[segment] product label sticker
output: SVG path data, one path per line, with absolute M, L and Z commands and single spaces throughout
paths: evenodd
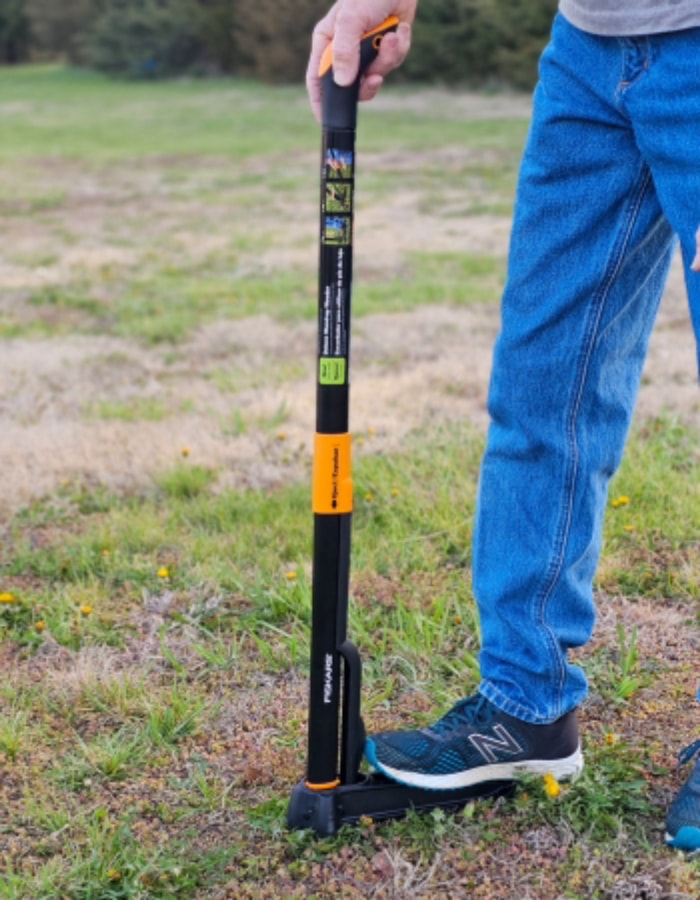
M 321 357 L 319 361 L 319 383 L 322 385 L 331 385 L 333 386 L 344 385 L 346 380 L 346 359 L 341 357 Z
M 348 329 L 350 296 L 349 291 L 350 250 L 342 246 L 334 247 L 325 246 L 322 258 L 322 293 L 319 299 L 319 358 L 348 358 Z

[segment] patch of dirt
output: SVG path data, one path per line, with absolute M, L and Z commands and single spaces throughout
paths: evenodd
M 4 464 L 0 470 L 0 510 L 6 515 L 69 479 L 103 484 L 121 490 L 139 487 L 176 460 L 186 446 L 193 462 L 221 470 L 221 483 L 262 487 L 305 474 L 314 422 L 315 323 L 286 325 L 261 315 L 237 321 L 219 322 L 201 329 L 174 352 L 114 337 L 73 336 L 5 341 L 0 401 L 0 419 Z M 481 306 L 472 308 L 427 307 L 408 312 L 367 316 L 353 323 L 352 431 L 369 433 L 365 446 L 372 451 L 397 447 L 412 429 L 466 419 L 482 430 L 486 424 L 485 402 L 493 341 L 499 324 L 496 308 Z M 636 413 L 644 417 L 667 411 L 700 425 L 700 410 L 693 339 L 689 325 L 681 267 L 675 261 L 650 348 Z M 100 402 L 127 405 L 150 397 L 162 411 L 154 421 L 130 421 L 99 413 Z M 492 249 L 505 251 L 508 224 L 498 220 L 478 234 L 479 242 L 490 234 Z M 231 373 L 231 387 L 223 389 L 212 372 Z M 273 377 L 287 365 L 291 377 Z
M 188 449 L 192 462 L 219 470 L 221 484 L 261 487 L 306 475 L 314 426 L 315 323 L 288 324 L 262 315 L 205 326 L 173 348 L 102 334 L 3 339 L 0 417 L 3 464 L 0 468 L 0 518 L 69 481 L 101 483 L 121 491 L 141 487 Z M 279 168 L 270 157 L 252 158 L 235 166 L 221 158 L 153 158 L 138 166 L 87 167 L 57 157 L 22 161 L 0 175 L 0 192 L 9 214 L 0 224 L 0 309 L 10 316 L 35 290 L 94 282 L 97 293 L 119 273 L 128 281 L 184 262 L 191 267 L 205 266 L 208 258 L 224 253 L 234 275 L 292 267 L 308 271 L 315 266 L 317 218 L 308 154 L 298 151 L 280 160 L 295 189 L 271 191 L 266 184 Z M 482 430 L 486 425 L 485 399 L 498 314 L 495 304 L 458 308 L 434 307 L 364 317 L 353 322 L 351 426 L 369 452 L 399 447 L 409 430 L 466 419 Z M 421 155 L 406 151 L 363 155 L 362 169 L 375 178 L 379 193 L 374 198 L 370 183 L 359 190 L 355 261 L 357 281 L 403 270 L 407 254 L 423 250 L 488 254 L 506 259 L 510 218 L 477 207 L 489 185 L 461 173 L 493 168 L 489 148 L 445 146 Z M 700 425 L 695 349 L 688 318 L 681 266 L 676 258 L 651 343 L 636 414 L 647 417 L 665 410 Z M 529 117 L 530 98 L 498 93 L 494 97 L 426 90 L 377 97 L 372 108 L 469 119 Z M 58 303 L 46 313 L 72 321 L 81 314 Z M 484 198 L 501 202 L 506 194 L 503 185 Z M 389 191 L 384 180 L 397 176 L 401 188 Z M 208 202 L 225 192 L 226 206 Z
M 562 883 L 579 896 L 697 897 L 697 876 L 677 858 L 642 843 L 661 840 L 663 812 L 686 773 L 661 776 L 680 740 L 697 732 L 700 708 L 691 702 L 699 649 L 697 631 L 688 625 L 690 603 L 599 595 L 595 637 L 579 655 L 585 665 L 604 667 L 603 687 L 613 691 L 621 669 L 619 627 L 639 652 L 639 674 L 654 673 L 629 704 L 613 703 L 604 692 L 592 695 L 582 710 L 583 731 L 592 750 L 603 736 L 642 749 L 649 762 L 642 770 L 657 817 L 640 816 L 640 837 L 620 832 L 607 853 L 565 823 L 523 825 L 516 809 L 491 808 L 436 824 L 429 845 L 395 834 L 361 822 L 359 837 L 319 856 L 257 824 L 272 796 L 283 798 L 300 773 L 299 756 L 305 733 L 307 679 L 299 672 L 261 673 L 254 654 L 242 651 L 233 668 L 200 680 L 196 630 L 164 631 L 176 595 L 167 591 L 143 595 L 126 614 L 135 629 L 123 648 L 62 646 L 46 634 L 35 655 L 23 656 L 8 642 L 0 643 L 0 666 L 18 686 L 40 684 L 54 704 L 52 719 L 39 724 L 53 740 L 29 747 L 0 777 L 0 806 L 8 812 L 8 827 L 0 830 L 0 850 L 25 868 L 42 864 L 73 840 L 67 826 L 41 830 L 37 813 L 26 812 L 27 789 L 76 743 L 120 723 L 83 703 L 88 690 L 170 677 L 173 658 L 193 677 L 187 688 L 208 690 L 219 711 L 207 726 L 166 755 L 167 771 L 151 766 L 126 779 L 92 779 L 58 794 L 57 808 L 116 821 L 128 811 L 136 840 L 154 848 L 179 839 L 194 852 L 240 845 L 228 864 L 229 883 L 196 895 L 223 898 L 284 896 L 550 898 L 560 897 Z M 5 339 L 0 387 L 0 517 L 70 481 L 108 486 L 122 492 L 140 488 L 186 453 L 193 463 L 218 468 L 222 485 L 263 487 L 308 475 L 314 419 L 315 323 L 286 324 L 262 315 L 203 326 L 182 343 L 166 347 L 105 335 Z M 11 308 L 15 293 L 102 275 L 113 268 L 137 271 L 158 244 L 168 242 L 192 264 L 227 248 L 225 229 L 207 231 L 220 210 L 206 208 L 191 181 L 182 188 L 152 170 L 111 173 L 108 185 L 46 160 L 46 179 L 24 203 L 51 202 L 51 179 L 65 177 L 67 202 L 46 215 L 0 222 L 0 307 Z M 364 317 L 353 323 L 352 424 L 360 453 L 401 448 L 409 431 L 467 419 L 479 430 L 486 428 L 486 392 L 498 316 L 495 304 L 466 308 L 433 307 Z M 404 253 L 422 249 L 505 255 L 510 220 L 497 215 L 459 215 L 459 197 L 452 217 L 418 209 L 426 196 L 402 191 L 366 206 L 357 243 L 358 278 L 378 265 L 398 270 Z M 667 411 L 700 426 L 696 363 L 679 260 L 675 261 L 650 349 L 637 409 L 638 418 Z M 462 115 L 528 115 L 523 98 L 477 98 L 422 92 L 399 100 L 408 111 L 427 113 L 441 102 Z M 314 266 L 315 214 L 309 203 L 291 240 L 242 261 L 253 267 Z M 406 724 L 432 706 L 429 697 L 415 689 L 395 704 L 376 704 L 367 723 L 374 728 Z M 122 718 L 146 716 L 153 698 L 136 692 Z M 269 226 L 272 213 L 258 211 L 249 223 L 255 237 Z M 371 601 L 394 588 L 376 575 Z M 55 540 L 49 529 L 32 528 L 33 542 Z M 379 160 L 386 169 L 402 169 L 404 158 Z M 159 167 L 179 166 L 181 159 L 160 158 Z M 192 802 L 185 816 L 166 815 Z M 140 239 L 122 244 L 133 226 Z M 363 584 L 358 584 L 354 598 L 363 605 Z M 446 148 L 439 165 L 450 166 L 450 150 Z M 202 224 L 188 214 L 196 205 Z M 401 222 L 399 241 L 390 226 Z

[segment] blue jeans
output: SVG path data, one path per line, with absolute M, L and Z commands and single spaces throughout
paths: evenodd
M 500 331 L 495 347 L 489 395 L 490 424 L 480 478 L 474 537 L 473 574 L 482 632 L 480 692 L 507 713 L 533 723 L 549 723 L 581 702 L 588 688 L 583 671 L 567 659 L 568 649 L 583 645 L 590 638 L 595 616 L 592 583 L 601 545 L 601 527 L 609 480 L 620 461 L 650 335 L 676 239 L 680 238 L 695 338 L 700 334 L 700 275 L 690 271 L 700 219 L 700 29 L 631 39 L 592 36 L 576 28 L 558 14 L 541 60 L 530 131 L 519 176 Z

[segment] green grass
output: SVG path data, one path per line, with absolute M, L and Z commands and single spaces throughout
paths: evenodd
M 698 466 L 698 448 L 693 437 L 682 424 L 668 417 L 662 417 L 643 424 L 640 440 L 632 444 L 611 487 L 610 498 L 608 551 L 598 576 L 600 584 L 606 589 L 632 595 L 659 595 L 691 603 L 700 593 L 700 544 L 697 539 L 700 529 L 700 488 L 694 475 Z
M 162 401 L 156 398 L 150 398 L 138 396 L 124 401 L 98 401 L 86 411 L 86 417 L 91 418 L 110 420 L 114 419 L 128 422 L 141 421 L 160 421 L 168 416 L 168 412 Z
M 3 574 L 15 601 L 0 605 L 6 635 L 20 639 L 35 620 L 43 618 L 71 644 L 93 640 L 95 620 L 113 613 L 111 596 L 141 588 L 156 592 L 166 587 L 191 603 L 215 585 L 225 592 L 212 618 L 228 628 L 237 622 L 247 630 L 254 622 L 302 628 L 309 601 L 309 584 L 303 575 L 310 552 L 307 487 L 300 485 L 266 495 L 253 491 L 211 493 L 217 473 L 183 459 L 156 478 L 152 494 L 121 500 L 115 496 L 80 512 L 80 493 L 38 504 L 16 519 L 10 542 L 1 555 Z M 469 589 L 470 525 L 481 440 L 475 435 L 442 431 L 428 440 L 416 439 L 414 449 L 398 456 L 361 456 L 355 471 L 354 574 L 357 601 L 355 628 L 383 657 L 399 651 L 410 656 L 412 665 L 429 666 L 451 631 L 454 617 L 475 628 Z M 697 593 L 698 545 L 694 537 L 700 527 L 698 485 L 688 480 L 685 460 L 692 464 L 697 454 L 693 435 L 669 419 L 651 421 L 631 444 L 624 464 L 612 483 L 606 524 L 606 551 L 600 567 L 599 586 L 634 596 L 657 595 L 662 584 L 668 598 L 686 602 L 690 610 Z M 634 484 L 623 520 L 615 503 L 621 487 Z M 29 591 L 13 592 L 14 579 L 37 580 Z M 45 538 L 37 547 L 30 537 L 40 527 Z M 624 530 L 634 511 L 635 532 Z M 637 555 L 630 566 L 630 539 Z M 79 612 L 86 604 L 92 608 L 87 616 Z M 241 597 L 247 598 L 242 609 L 236 609 Z M 653 582 L 643 574 L 654 569 Z
M 0 152 L 0 211 L 15 232 L 26 227 L 34 236 L 32 246 L 8 251 L 20 282 L 9 303 L 0 304 L 0 337 L 41 337 L 64 334 L 108 334 L 158 343 L 183 341 L 202 323 L 265 313 L 286 321 L 315 317 L 318 130 L 301 87 L 269 87 L 233 80 L 187 80 L 143 84 L 108 80 L 100 75 L 53 66 L 0 69 L 0 93 L 5 127 Z M 363 108 L 359 145 L 358 218 L 391 202 L 395 194 L 409 187 L 416 192 L 414 218 L 444 216 L 448 233 L 450 217 L 509 214 L 516 166 L 525 133 L 527 119 L 476 119 L 440 104 L 417 115 L 410 110 L 411 94 L 394 89 L 396 109 Z M 500 287 L 502 260 L 491 255 L 445 251 L 431 254 L 419 234 L 403 253 L 404 263 L 383 267 L 381 258 L 367 261 L 355 288 L 356 314 L 413 308 L 431 302 L 461 304 L 496 300 Z M 110 250 L 102 260 L 91 257 L 94 235 Z M 276 264 L 276 255 L 292 255 L 293 263 Z M 405 155 L 397 164 L 396 147 Z M 221 238 L 207 246 L 212 233 Z
M 221 318 L 242 318 L 256 314 L 268 314 L 284 322 L 313 319 L 316 313 L 316 274 L 300 268 L 232 278 L 230 261 L 222 258 L 192 272 L 183 267 L 152 272 L 145 278 L 132 278 L 123 287 L 117 282 L 99 298 L 81 287 L 33 292 L 28 298 L 22 322 L 18 321 L 18 309 L 8 310 L 0 320 L 0 337 L 109 333 L 122 337 L 139 339 L 148 343 L 176 343 L 188 337 L 199 325 Z M 495 301 L 502 282 L 502 261 L 487 255 L 423 252 L 408 255 L 402 274 L 379 277 L 375 274 L 360 282 L 354 292 L 355 314 L 359 317 L 380 312 L 408 310 L 432 303 L 460 306 Z M 104 412 L 96 409 L 95 414 L 113 418 L 106 406 Z M 55 322 L 57 307 L 61 321 Z
M 659 842 L 665 806 L 680 777 L 668 769 L 671 744 L 684 739 L 695 662 L 687 655 L 650 653 L 646 608 L 659 609 L 683 629 L 698 626 L 700 508 L 697 433 L 669 416 L 638 423 L 611 491 L 596 587 L 604 613 L 615 608 L 622 620 L 603 623 L 591 647 L 577 655 L 589 674 L 592 700 L 582 711 L 587 769 L 580 780 L 549 797 L 540 778 L 523 783 L 513 798 L 390 823 L 363 821 L 327 840 L 286 830 L 288 792 L 304 772 L 311 577 L 310 471 L 304 454 L 299 480 L 273 488 L 231 488 L 229 467 L 204 465 L 178 444 L 177 461 L 128 492 L 73 479 L 3 520 L 0 552 L 0 810 L 0 898 L 147 898 L 432 895 L 507 897 L 699 896 L 699 862 L 669 855 Z M 300 87 L 274 88 L 228 80 L 133 84 L 58 67 L 0 68 L 0 111 L 5 125 L 0 152 L 0 226 L 8 280 L 0 298 L 0 339 L 110 338 L 95 374 L 126 373 L 142 355 L 149 362 L 115 398 L 101 388 L 78 411 L 81 426 L 159 424 L 199 410 L 183 392 L 142 393 L 145 370 L 163 382 L 192 361 L 182 346 L 202 329 L 251 315 L 305 328 L 316 316 L 318 131 Z M 428 429 L 405 438 L 401 452 L 372 453 L 367 440 L 355 459 L 350 634 L 363 655 L 363 712 L 371 729 L 427 723 L 478 681 L 478 620 L 471 588 L 471 524 L 483 437 L 466 427 Z M 353 314 L 391 313 L 430 306 L 496 303 L 504 268 L 498 252 L 465 252 L 455 238 L 460 222 L 507 215 L 526 119 L 472 119 L 446 94 L 416 114 L 411 91 L 401 88 L 384 107 L 362 109 L 357 213 L 377 229 L 358 267 Z M 234 439 L 243 436 L 284 451 L 291 406 L 283 397 L 264 414 L 238 396 L 306 377 L 295 356 L 247 365 L 228 344 L 200 366 L 206 380 L 232 403 L 209 412 L 211 427 Z M 425 215 L 432 232 L 393 236 L 389 210 L 398 190 L 413 197 L 399 225 Z
M 57 67 L 42 66 L 0 69 L 0 93 L 13 102 L 3 111 L 8 139 L 0 150 L 0 158 L 63 156 L 86 161 L 103 163 L 149 156 L 199 154 L 243 158 L 274 149 L 280 157 L 303 142 L 314 147 L 313 132 L 304 116 L 306 102 L 300 90 L 289 88 L 269 89 L 247 82 L 189 80 L 145 84 L 113 81 L 94 73 Z M 260 106 L 265 106 L 265 115 L 260 114 Z
M 0 95 L 6 98 L 3 110 L 5 126 L 0 158 L 6 161 L 22 157 L 62 156 L 101 163 L 147 156 L 200 154 L 245 159 L 264 152 L 282 161 L 286 153 L 317 150 L 318 134 L 301 85 L 271 88 L 251 82 L 226 80 L 182 80 L 147 83 L 119 82 L 94 73 L 55 66 L 0 68 Z M 416 129 L 411 117 L 401 112 L 378 112 L 363 106 L 363 142 L 368 152 L 397 147 L 412 150 L 468 141 L 473 149 L 496 146 L 510 149 L 513 143 L 521 143 L 527 124 L 525 120 L 508 121 L 493 119 L 466 122 L 448 104 L 434 113 L 420 113 L 428 128 Z M 440 128 L 429 127 L 439 122 Z
M 163 474 L 152 494 L 106 498 L 96 509 L 80 512 L 74 497 L 54 498 L 17 518 L 2 554 L 2 587 L 15 597 L 0 610 L 4 642 L 32 654 L 50 638 L 75 653 L 113 646 L 113 668 L 102 669 L 96 656 L 78 680 L 3 689 L 11 708 L 0 721 L 0 750 L 18 772 L 36 769 L 37 761 L 50 753 L 54 762 L 34 775 L 34 794 L 44 799 L 27 807 L 36 827 L 65 835 L 59 847 L 48 834 L 29 869 L 8 864 L 5 896 L 46 896 L 48 879 L 70 896 L 113 896 L 127 896 L 138 880 L 161 885 L 150 896 L 183 896 L 225 878 L 226 858 L 235 859 L 235 883 L 248 886 L 270 869 L 243 838 L 228 839 L 202 857 L 180 849 L 192 828 L 224 803 L 231 821 L 247 821 L 250 837 L 296 883 L 313 884 L 313 867 L 344 854 L 355 861 L 385 845 L 413 860 L 451 852 L 461 837 L 478 859 L 478 847 L 501 846 L 507 836 L 550 827 L 551 833 L 575 835 L 556 859 L 585 883 L 583 853 L 611 854 L 610 842 L 622 842 L 637 858 L 653 851 L 645 844 L 662 814 L 648 792 L 659 771 L 641 749 L 605 735 L 623 728 L 627 708 L 654 673 L 641 673 L 635 634 L 617 630 L 615 658 L 589 657 L 593 690 L 610 699 L 599 736 L 587 734 L 588 767 L 583 778 L 552 801 L 535 778 L 493 817 L 489 805 L 473 804 L 455 821 L 442 813 L 393 825 L 361 826 L 324 842 L 286 833 L 283 826 L 285 793 L 303 767 L 303 684 L 308 649 L 310 526 L 308 489 L 302 484 L 264 494 L 256 491 L 212 493 L 211 480 L 182 460 L 173 472 Z M 415 436 L 400 455 L 360 457 L 356 465 L 351 631 L 365 658 L 365 715 L 375 722 L 387 722 L 392 710 L 425 723 L 476 682 L 477 622 L 469 586 L 470 521 L 482 439 L 462 429 Z M 686 467 L 696 456 L 696 436 L 670 420 L 658 420 L 635 434 L 610 497 L 632 482 L 646 509 L 636 527 L 651 529 L 644 546 L 684 544 L 694 532 L 698 487 L 688 483 Z M 235 708 L 250 716 L 274 714 L 258 770 L 254 756 L 236 757 L 234 783 L 222 783 L 204 761 L 247 744 L 245 734 L 228 731 L 228 717 Z M 272 707 L 265 714 L 230 692 L 233 685 L 286 683 L 294 688 L 281 714 L 267 687 L 259 699 Z M 151 666 L 124 667 L 128 652 L 148 618 L 158 624 Z M 131 830 L 144 814 L 135 797 L 113 809 L 108 794 L 116 788 L 151 798 L 154 833 L 143 841 Z M 603 559 L 605 578 L 614 578 L 617 543 L 626 539 L 611 505 L 606 526 L 611 555 Z M 78 800 L 79 814 L 70 818 L 61 810 Z M 170 786 L 160 784 L 160 771 L 171 772 Z M 272 781 L 263 761 L 277 761 Z M 44 631 L 31 630 L 38 617 L 47 623 Z M 44 537 L 40 547 L 31 538 L 38 529 Z M 682 876 L 692 882 L 692 863 Z M 12 815 L 5 828 L 20 827 Z M 79 612 L 87 598 L 91 612 Z

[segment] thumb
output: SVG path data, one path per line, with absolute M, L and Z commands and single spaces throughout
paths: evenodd
M 336 33 L 333 42 L 333 71 L 335 83 L 343 87 L 348 86 L 354 82 L 359 70 L 359 40 L 362 32 L 358 33 L 356 37 L 344 31 Z
M 333 41 L 333 69 L 335 82 L 341 86 L 347 86 L 353 83 L 358 74 L 360 55 L 360 41 L 366 29 L 366 25 L 361 16 L 343 10 L 339 12 L 336 20 Z

